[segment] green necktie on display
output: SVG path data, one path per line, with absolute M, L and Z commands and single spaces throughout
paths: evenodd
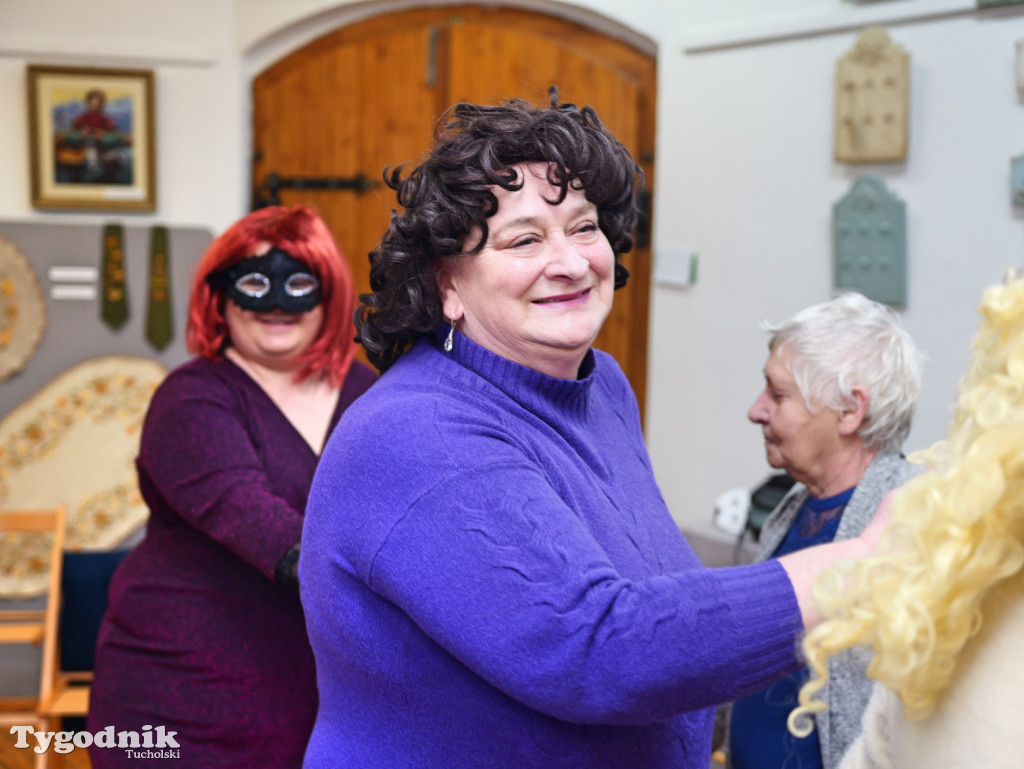
M 110 327 L 116 330 L 121 328 L 127 320 L 129 312 L 125 277 L 124 244 L 123 226 L 117 224 L 105 225 L 103 237 L 102 291 L 101 304 L 101 317 Z
M 168 230 L 163 226 L 154 226 L 151 231 L 150 244 L 149 282 L 146 327 L 145 335 L 148 341 L 158 350 L 162 350 L 170 341 L 173 336 L 173 327 L 171 305 L 171 289 L 169 265 Z

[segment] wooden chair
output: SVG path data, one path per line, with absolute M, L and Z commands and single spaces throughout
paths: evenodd
M 66 552 L 63 559 L 61 596 L 63 600 L 59 616 L 59 643 L 56 656 L 54 685 L 48 702 L 44 702 L 42 708 L 44 715 L 52 717 L 87 715 L 98 633 L 107 605 L 107 596 L 113 573 L 129 550 L 122 549 L 113 551 Z
M 66 522 L 66 509 L 62 504 L 52 509 L 28 510 L 0 510 L 0 533 L 52 533 L 48 584 L 45 609 L 0 610 L 0 645 L 34 645 L 42 647 L 40 687 L 37 699 L 0 697 L 0 722 L 8 726 L 30 724 L 37 730 L 49 731 L 50 719 L 42 705 L 55 695 L 59 612 L 61 600 L 61 578 Z M 36 769 L 46 769 L 50 751 L 42 754 L 34 754 Z

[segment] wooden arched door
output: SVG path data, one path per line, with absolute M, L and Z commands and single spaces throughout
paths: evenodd
M 260 74 L 254 81 L 254 199 L 267 199 L 268 183 L 277 180 L 277 199 L 284 204 L 304 203 L 318 207 L 350 262 L 360 293 L 369 289 L 367 256 L 385 230 L 396 200 L 380 181 L 385 166 L 417 162 L 429 147 L 436 120 L 447 107 L 459 101 L 494 103 L 516 96 L 543 105 L 549 85 L 558 85 L 560 101 L 593 106 L 607 126 L 628 146 L 644 169 L 648 191 L 652 186 L 656 72 L 654 58 L 624 43 L 575 24 L 535 12 L 474 6 L 450 6 L 417 9 L 375 17 L 330 33 L 310 43 Z M 628 286 L 616 293 L 614 308 L 596 344 L 616 357 L 632 384 L 642 408 L 645 395 L 650 253 L 644 230 L 635 249 L 623 259 L 632 276 Z M 317 190 L 318 183 L 335 188 Z

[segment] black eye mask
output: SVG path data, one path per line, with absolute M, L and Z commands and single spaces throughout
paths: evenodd
M 319 304 L 322 298 L 319 281 L 305 264 L 280 249 L 275 247 L 262 256 L 246 258 L 229 268 L 213 274 L 208 279 L 211 285 L 224 287 L 227 297 L 244 310 L 256 312 L 267 312 L 277 309 L 293 314 L 309 312 Z

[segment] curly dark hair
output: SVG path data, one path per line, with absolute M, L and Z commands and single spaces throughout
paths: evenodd
M 395 191 L 403 212 L 395 213 L 379 245 L 370 254 L 370 293 L 361 295 L 355 318 L 359 338 L 371 363 L 383 372 L 418 340 L 444 322 L 438 273 L 442 258 L 459 254 L 470 256 L 480 251 L 488 238 L 488 218 L 496 213 L 498 205 L 492 188 L 498 186 L 511 191 L 522 188 L 513 166 L 536 162 L 549 163 L 548 180 L 561 191 L 553 204 L 562 203 L 570 188 L 582 189 L 587 199 L 598 208 L 598 223 L 615 253 L 615 289 L 624 286 L 629 273 L 618 261 L 620 255 L 631 250 L 637 214 L 633 189 L 643 173 L 627 149 L 605 128 L 592 108 L 557 103 L 557 90 L 551 88 L 551 108 L 539 108 L 516 98 L 496 107 L 464 103 L 451 107 L 439 121 L 433 148 L 426 160 L 403 178 L 404 166 L 386 168 L 384 182 Z M 480 240 L 469 249 L 465 238 L 475 226 L 482 232 Z

